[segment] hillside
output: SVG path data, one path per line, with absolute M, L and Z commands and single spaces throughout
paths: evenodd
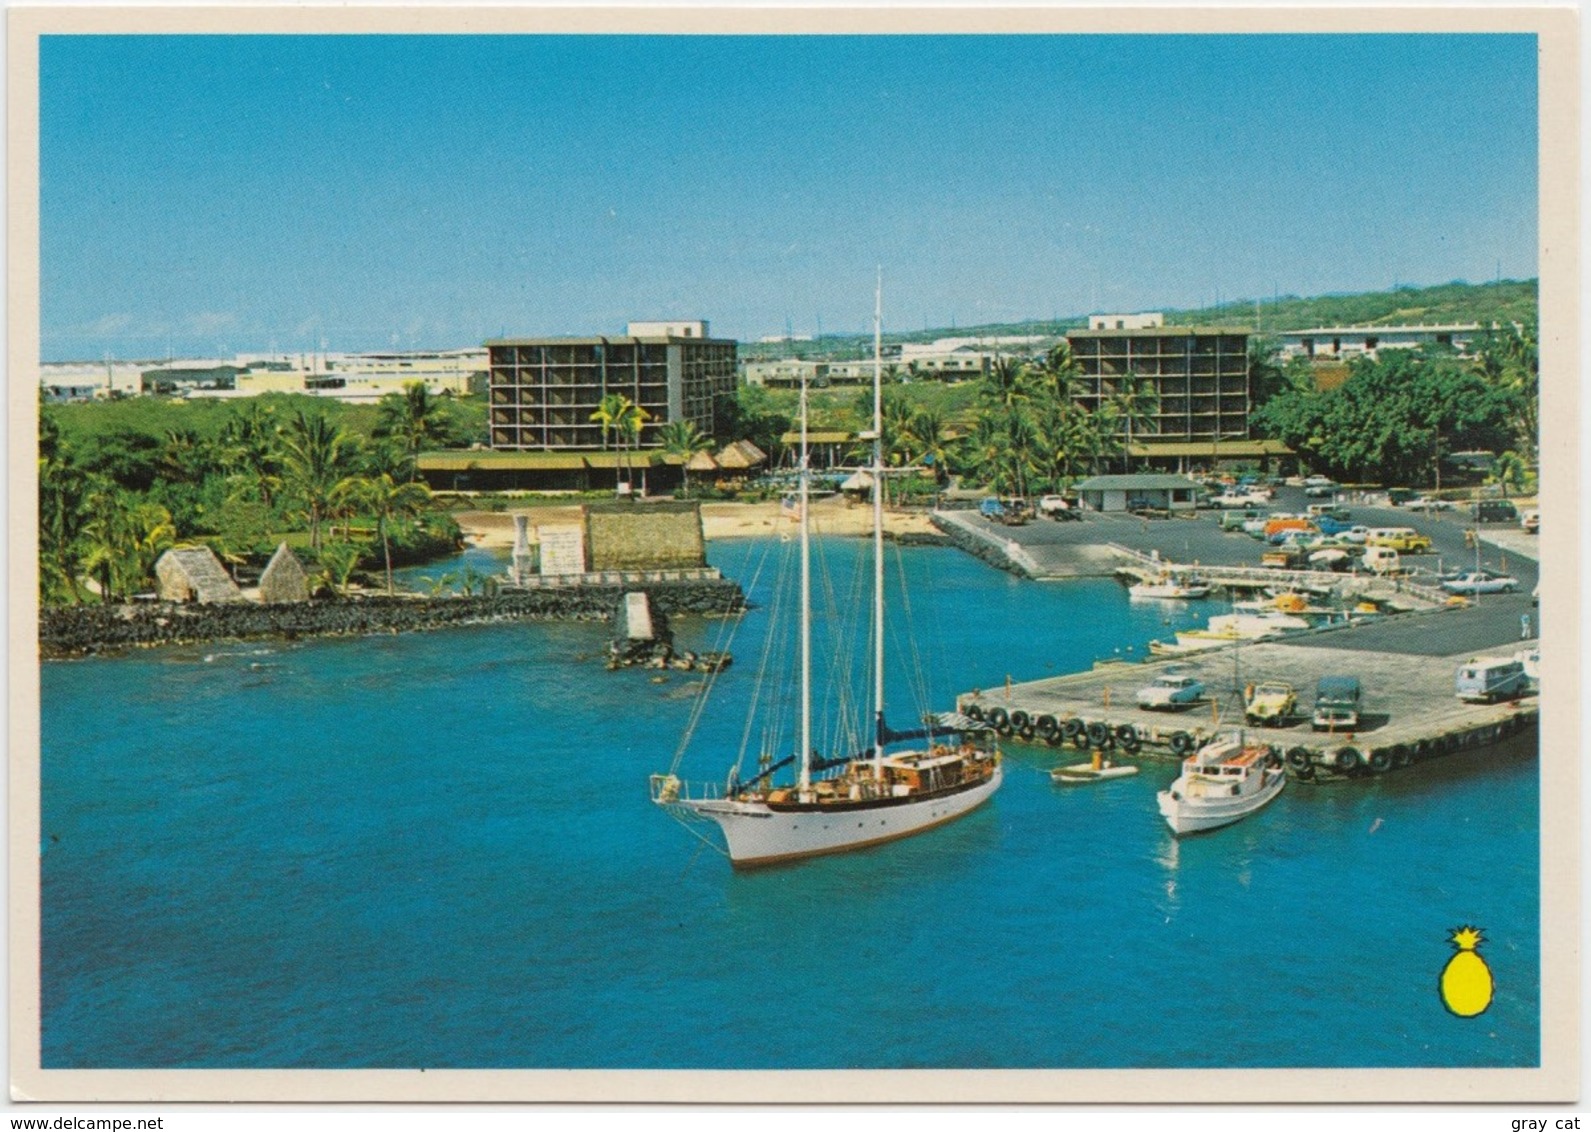
M 1230 326 L 1264 334 L 1334 325 L 1394 325 L 1428 323 L 1512 322 L 1535 323 L 1537 316 L 1537 283 L 1536 279 L 1475 284 L 1453 282 L 1429 287 L 1400 287 L 1387 291 L 1302 297 L 1291 295 L 1265 299 L 1245 298 L 1211 307 L 1183 310 L 1161 308 L 1169 326 Z M 1070 317 L 884 334 L 886 343 L 924 342 L 946 337 L 987 337 L 1037 335 L 1054 338 L 1086 325 L 1086 314 Z M 784 344 L 742 344 L 742 355 L 748 357 L 787 356 L 849 358 L 872 356 L 872 334 L 826 335 L 822 340 Z

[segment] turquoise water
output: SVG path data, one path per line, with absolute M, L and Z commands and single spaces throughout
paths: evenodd
M 44 666 L 42 690 L 42 1054 L 45 1067 L 553 1067 L 592 1068 L 1529 1066 L 1539 1063 L 1537 762 L 1533 746 L 1463 754 L 1380 779 L 1336 787 L 1291 787 L 1263 813 L 1230 829 L 1176 843 L 1156 815 L 1153 796 L 1175 771 L 1150 761 L 1139 776 L 1090 788 L 1052 787 L 1049 749 L 1010 748 L 1006 785 L 988 806 L 943 829 L 872 850 L 741 874 L 648 802 L 647 774 L 667 769 L 691 709 L 695 676 L 603 671 L 604 624 L 512 624 L 396 637 L 184 648 Z M 899 567 L 912 580 L 920 662 L 947 708 L 955 692 L 1071 670 L 1167 633 L 1163 609 L 1130 605 L 1115 582 L 1023 583 L 950 550 L 908 547 Z M 769 598 L 765 570 L 733 646 L 738 662 L 725 676 L 681 766 L 690 779 L 721 779 L 738 748 Z M 1497 1000 L 1475 1020 L 1449 1015 L 1436 994 L 1453 927 L 1482 926 Z M 749 580 L 762 543 L 716 543 L 710 555 L 729 574 Z M 680 619 L 682 644 L 712 648 L 724 622 Z M 848 587 L 860 543 L 829 545 L 836 588 Z

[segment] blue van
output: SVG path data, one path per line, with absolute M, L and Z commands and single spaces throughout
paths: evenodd
M 1522 662 L 1516 659 L 1496 657 L 1475 657 L 1466 662 L 1457 669 L 1455 687 L 1456 697 L 1462 701 L 1476 703 L 1490 703 L 1498 700 L 1518 698 L 1528 690 L 1529 680 Z

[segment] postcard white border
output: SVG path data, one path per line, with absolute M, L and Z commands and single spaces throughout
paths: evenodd
M 892 1103 L 1433 1103 L 1571 1101 L 1579 1097 L 1581 976 L 1580 869 L 1582 865 L 1578 637 L 1565 630 L 1542 634 L 1545 700 L 1541 736 L 1542 1065 L 1534 1069 L 736 1071 L 404 1070 L 46 1070 L 39 1066 L 39 763 L 36 528 L 36 380 L 39 355 L 38 37 L 50 33 L 412 33 L 416 34 L 605 33 L 659 34 L 1508 32 L 1536 34 L 1540 48 L 1540 351 L 1542 367 L 1542 504 L 1549 517 L 1543 545 L 1542 600 L 1555 626 L 1578 628 L 1582 621 L 1574 564 L 1579 555 L 1579 93 L 1577 12 L 1568 8 L 1013 8 L 747 9 L 725 8 L 127 8 L 12 8 L 8 13 L 9 362 L 10 652 L 10 1070 L 13 1101 L 228 1102 L 535 1102 L 825 1104 Z

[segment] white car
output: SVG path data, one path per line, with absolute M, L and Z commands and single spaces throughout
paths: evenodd
M 1203 697 L 1204 689 L 1202 683 L 1191 676 L 1170 674 L 1163 674 L 1138 691 L 1135 698 L 1139 707 L 1147 710 L 1180 708 L 1197 702 Z
M 1339 532 L 1336 537 L 1358 545 L 1364 545 L 1369 537 L 1369 529 L 1362 525 L 1355 525 L 1347 530 Z
M 1457 594 L 1510 593 L 1518 591 L 1519 583 L 1516 578 L 1483 571 L 1466 573 L 1454 578 L 1442 581 L 1441 585 L 1444 590 Z
M 1451 501 L 1420 496 L 1406 502 L 1402 505 L 1407 510 L 1428 512 L 1457 510 L 1457 505 Z

